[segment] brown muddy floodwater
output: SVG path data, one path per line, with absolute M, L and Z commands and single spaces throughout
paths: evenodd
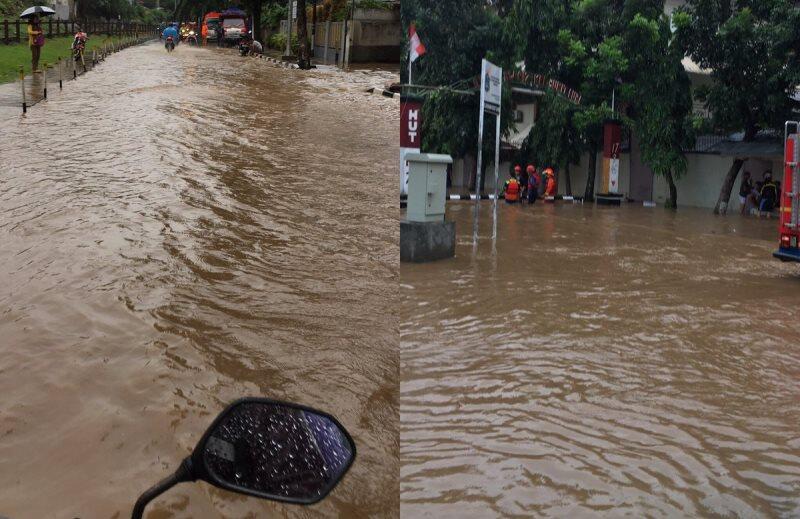
M 712 216 L 708 210 L 681 209 L 676 215 L 661 208 L 595 208 L 591 205 L 501 206 L 496 244 L 492 243 L 491 204 L 482 204 L 478 245 L 473 250 L 473 203 L 448 203 L 448 217 L 457 223 L 456 259 L 401 267 L 401 517 L 409 517 L 644 517 L 798 517 L 800 505 L 800 265 L 784 264 L 770 258 L 777 239 L 777 221 Z
M 123 51 L 30 110 L 25 119 L 17 112 L 3 120 L 0 138 L 0 516 L 19 518 L 125 518 L 139 493 L 172 471 L 227 402 L 246 394 L 296 401 L 331 412 L 353 433 L 359 455 L 351 471 L 328 499 L 313 507 L 292 507 L 234 495 L 199 484 L 181 484 L 153 503 L 149 518 L 361 517 L 398 515 L 398 322 L 397 318 L 398 240 L 396 181 L 398 101 L 364 93 L 364 88 L 397 78 L 392 72 L 346 74 L 328 69 L 304 72 L 281 69 L 231 51 L 182 47 L 170 56 L 156 43 Z

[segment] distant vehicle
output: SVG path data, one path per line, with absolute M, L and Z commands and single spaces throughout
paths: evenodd
M 247 16 L 245 12 L 236 8 L 230 8 L 220 14 L 221 24 L 224 30 L 224 40 L 227 45 L 236 45 L 243 35 L 246 35 L 248 31 Z
M 242 36 L 247 34 L 248 31 L 245 19 L 241 18 L 226 18 L 222 20 L 222 25 L 225 31 L 224 34 L 224 40 L 228 43 L 235 44 L 240 40 Z
M 238 48 L 241 56 L 247 56 L 251 51 L 250 40 L 247 38 L 240 38 Z
M 206 38 L 209 40 L 215 40 L 217 36 L 216 37 L 216 32 L 219 26 L 220 22 L 220 12 L 210 12 L 206 13 L 203 19 L 203 24 L 206 28 Z
M 196 33 L 196 23 L 191 22 L 189 23 L 185 23 L 181 25 L 180 30 L 180 35 L 181 41 L 186 41 L 191 33 L 192 34 Z
M 779 249 L 772 254 L 782 261 L 800 262 L 800 121 L 787 121 L 785 125 L 784 144 L 784 181 L 781 196 L 779 229 L 780 233 Z

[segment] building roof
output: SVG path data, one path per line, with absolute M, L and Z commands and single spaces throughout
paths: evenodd
M 725 156 L 777 158 L 783 157 L 783 144 L 779 138 L 766 136 L 758 136 L 755 141 L 745 142 L 738 140 L 727 139 L 719 142 L 709 147 L 706 152 L 719 154 Z
M 703 69 L 688 56 L 682 59 L 682 64 L 686 72 L 691 74 L 706 75 L 710 75 L 712 71 L 711 69 Z

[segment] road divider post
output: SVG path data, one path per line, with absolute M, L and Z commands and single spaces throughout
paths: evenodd
M 26 96 L 25 87 L 25 80 L 24 69 L 21 65 L 19 68 L 19 75 L 21 84 L 22 92 L 22 104 L 23 114 L 26 114 L 27 110 Z

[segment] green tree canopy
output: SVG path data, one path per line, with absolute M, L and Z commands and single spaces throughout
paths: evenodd
M 423 109 L 423 147 L 427 150 L 461 156 L 474 153 L 478 142 L 478 113 L 479 95 L 473 84 L 480 74 L 481 61 L 484 57 L 508 71 L 519 54 L 505 30 L 504 21 L 485 0 L 445 0 L 437 2 L 418 0 L 404 0 L 400 6 L 404 28 L 413 22 L 428 51 L 414 67 L 413 84 L 442 86 L 471 91 L 472 96 L 446 88 L 436 91 L 422 92 L 426 97 Z M 484 132 L 484 156 L 493 151 L 495 124 L 491 117 L 486 117 Z M 404 54 L 401 70 L 403 82 L 407 82 L 408 52 Z M 504 88 L 504 113 L 509 113 L 511 100 L 508 89 Z M 501 132 L 507 132 L 511 123 L 507 117 L 501 120 Z
M 779 129 L 799 104 L 790 97 L 800 83 L 800 64 L 797 57 L 800 50 L 800 10 L 795 2 L 788 0 L 690 0 L 673 15 L 673 23 L 687 54 L 703 68 L 711 70 L 712 85 L 698 92 L 711 111 L 713 124 L 718 131 L 744 131 L 744 141 L 752 141 L 761 129 Z M 720 214 L 726 212 L 731 190 L 743 162 L 742 158 L 737 158 L 726 176 L 714 212 Z

